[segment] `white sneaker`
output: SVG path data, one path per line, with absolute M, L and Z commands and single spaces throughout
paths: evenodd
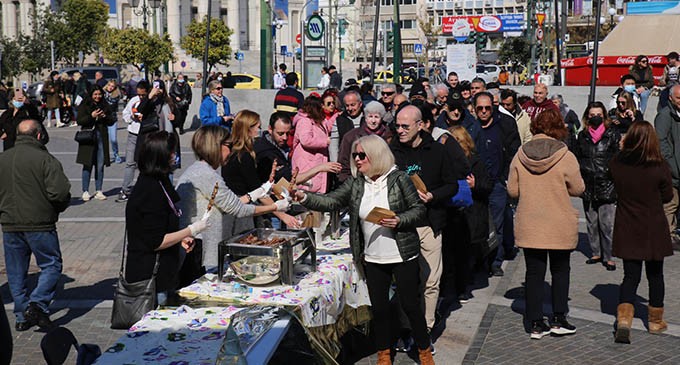
M 61 128 L 67 125 L 67 124 L 61 122 L 57 122 L 56 125 L 57 128 Z
M 88 194 L 90 193 L 86 191 L 84 192 L 83 192 L 82 196 L 82 200 L 85 201 L 89 201 L 91 198 L 90 194 Z
M 95 199 L 100 200 L 106 200 L 107 198 L 103 193 L 102 191 L 97 191 L 95 195 L 94 196 Z

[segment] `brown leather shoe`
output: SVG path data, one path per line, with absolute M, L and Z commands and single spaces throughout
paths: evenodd
M 620 343 L 631 343 L 630 337 L 632 322 L 634 315 L 634 308 L 633 304 L 629 303 L 620 303 L 617 308 L 617 326 L 615 334 L 615 342 Z
M 662 307 L 656 307 L 648 306 L 648 317 L 649 327 L 648 332 L 654 334 L 659 334 L 663 332 L 667 329 L 667 323 L 663 320 L 663 316 L 664 308 Z
M 391 349 L 387 349 L 385 350 L 378 351 L 378 356 L 377 365 L 392 365 L 391 354 Z
M 430 347 L 429 347 L 425 349 L 419 349 L 419 356 L 420 364 L 423 365 L 433 365 L 435 364 Z

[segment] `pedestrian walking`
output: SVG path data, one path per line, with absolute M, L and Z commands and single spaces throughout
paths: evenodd
M 612 236 L 617 197 L 613 182 L 609 170 L 609 162 L 619 150 L 620 134 L 612 127 L 603 103 L 597 101 L 589 104 L 583 115 L 584 128 L 578 135 L 578 140 L 574 143 L 573 152 L 579 161 L 581 174 L 586 183 L 586 187 L 582 197 L 588 228 L 588 236 L 592 253 L 586 264 L 592 264 L 601 263 L 609 271 L 614 271 L 616 267 L 612 257 Z
M 0 198 L 0 222 L 3 232 L 3 241 L 7 279 L 14 304 L 15 326 L 16 331 L 26 331 L 36 325 L 45 330 L 53 326 L 49 318 L 49 307 L 56 291 L 56 287 L 62 273 L 62 260 L 56 226 L 59 214 L 67 208 L 71 199 L 70 190 L 71 186 L 58 160 L 48 152 L 45 146 L 39 142 L 40 136 L 40 123 L 30 119 L 21 122 L 17 127 L 17 136 L 14 148 L 0 154 Z M 40 269 L 37 285 L 30 293 L 27 286 L 28 272 L 31 255 L 35 256 L 36 262 Z
M 659 140 L 661 150 L 665 160 L 667 161 L 671 169 L 671 174 L 673 181 L 673 200 L 664 204 L 664 208 L 666 215 L 673 244 L 674 250 L 680 249 L 680 236 L 676 233 L 677 225 L 677 212 L 679 203 L 678 192 L 680 185 L 680 131 L 675 127 L 680 120 L 680 116 L 677 111 L 680 111 L 680 85 L 675 85 L 670 89 L 668 106 L 660 110 L 655 119 L 654 124 Z
M 321 77 L 320 81 L 317 86 L 317 87 L 320 91 L 324 91 L 329 87 L 330 83 L 330 78 L 329 71 L 328 67 L 322 67 L 321 71 L 320 71 L 322 76 Z
M 76 163 L 83 165 L 82 174 L 82 201 L 89 201 L 91 197 L 89 190 L 92 169 L 95 168 L 95 188 L 96 192 L 94 198 L 98 200 L 106 200 L 107 198 L 103 193 L 104 166 L 110 166 L 109 146 L 108 127 L 112 125 L 115 121 L 108 104 L 104 99 L 104 92 L 100 86 L 94 86 L 90 95 L 79 107 L 77 123 L 81 126 L 81 130 L 90 130 L 94 131 L 94 140 L 79 143 Z
M 179 129 L 179 134 L 184 134 L 184 125 L 192 99 L 192 93 L 191 88 L 185 79 L 184 75 L 180 73 L 177 77 L 175 82 L 171 86 L 169 94 L 176 106 L 175 118 L 173 122 L 174 128 Z M 228 71 L 227 78 L 231 77 L 231 75 Z
M 150 84 L 145 80 L 140 80 L 136 86 L 136 95 L 129 100 L 122 113 L 122 118 L 128 125 L 128 136 L 126 146 L 125 165 L 124 177 L 119 195 L 115 202 L 126 202 L 132 190 L 132 184 L 137 168 L 135 151 L 141 127 L 141 114 L 138 109 L 140 103 L 148 99 Z
M 657 334 L 667 330 L 667 323 L 663 320 L 664 306 L 664 289 L 663 264 L 664 258 L 673 254 L 667 221 L 662 206 L 673 198 L 673 189 L 670 170 L 660 151 L 658 140 L 652 125 L 644 120 L 632 124 L 630 130 L 623 139 L 621 152 L 609 163 L 618 198 L 614 228 L 613 254 L 623 260 L 624 277 L 619 289 L 619 304 L 617 308 L 617 327 L 615 335 L 615 342 L 630 343 L 630 333 L 638 287 L 644 262 L 649 289 L 648 316 L 648 332 Z
M 49 74 L 49 78 L 44 83 L 42 91 L 45 102 L 45 107 L 47 110 L 46 120 L 48 129 L 51 125 L 51 121 L 54 116 L 55 119 L 55 127 L 62 127 L 66 125 L 61 122 L 61 116 L 60 111 L 63 101 L 63 87 L 59 73 L 57 71 L 53 71 Z
M 620 134 L 624 135 L 632 124 L 634 121 L 643 121 L 643 114 L 641 110 L 638 110 L 632 94 L 628 93 L 622 93 L 618 95 L 616 102 L 617 107 L 609 111 L 609 116 L 612 121 L 612 128 L 615 128 Z
M 580 196 L 585 188 L 576 158 L 562 141 L 569 135 L 558 110 L 550 109 L 540 113 L 531 123 L 532 140 L 521 146 L 511 162 L 508 180 L 508 196 L 518 199 L 515 227 L 515 241 L 517 246 L 523 249 L 526 263 L 525 286 L 525 298 L 526 302 L 525 317 L 531 324 L 530 338 L 539 339 L 548 334 L 565 335 L 575 333 L 576 328 L 567 321 L 569 285 L 570 277 L 570 254 L 576 248 L 578 241 L 578 213 L 571 203 L 570 197 Z M 544 282 L 549 259 L 551 276 L 552 313 L 549 320 L 549 326 L 544 323 L 543 302 Z
M 427 330 L 427 324 L 420 305 L 421 297 L 419 257 L 420 253 L 420 240 L 416 228 L 426 216 L 426 209 L 408 175 L 396 167 L 394 158 L 386 142 L 377 135 L 363 136 L 353 143 L 351 151 L 353 158 L 351 164 L 352 175 L 337 189 L 325 195 L 306 193 L 300 189 L 295 195 L 304 207 L 318 211 L 336 211 L 349 206 L 350 224 L 350 242 L 355 265 L 365 276 L 371 302 L 375 343 L 378 350 L 378 365 L 392 364 L 390 350 L 394 334 L 390 331 L 392 315 L 389 300 L 389 293 L 392 283 L 396 283 L 396 294 L 400 299 L 401 305 L 409 320 L 418 350 L 421 364 L 434 364 L 430 347 L 430 337 Z M 374 207 L 388 209 L 396 214 L 393 218 L 382 218 L 376 223 L 366 219 Z
M 113 122 L 108 128 L 109 141 L 113 155 L 113 160 L 111 161 L 119 164 L 123 162 L 123 161 L 119 154 L 119 148 L 117 134 L 118 127 L 117 123 L 118 105 L 122 95 L 116 81 L 114 80 L 109 80 L 103 88 L 104 92 L 104 98 L 109 106 L 110 111 Z

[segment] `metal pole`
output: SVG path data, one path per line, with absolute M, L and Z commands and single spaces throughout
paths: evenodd
M 382 37 L 383 43 L 382 47 L 383 61 L 383 67 L 386 72 L 387 69 L 387 29 L 386 29 L 382 31 Z M 387 73 L 383 71 L 383 80 L 384 82 L 388 81 L 386 79 Z
M 50 41 L 51 60 L 51 70 L 54 70 L 55 68 L 55 56 L 54 45 L 54 41 Z
M 143 27 L 145 31 L 148 31 L 147 14 L 148 8 L 147 10 L 147 5 L 146 0 L 144 0 L 142 7 L 143 19 Z
M 394 19 L 392 23 L 392 30 L 394 35 L 393 56 L 393 83 L 401 83 L 400 75 L 402 60 L 402 46 L 401 41 L 400 20 L 399 1 L 394 1 Z M 426 57 L 427 60 L 427 54 Z
M 271 13 L 271 9 L 267 0 L 260 0 L 260 21 L 261 25 L 260 30 L 261 36 L 260 40 L 261 44 L 260 59 L 260 70 L 261 78 L 260 89 L 268 89 L 273 88 L 272 78 L 273 74 L 271 68 L 273 60 L 270 39 L 272 35 L 272 26 L 271 21 L 272 17 Z
M 597 63 L 599 47 L 599 36 L 600 32 L 599 30 L 600 26 L 601 8 L 600 0 L 595 0 L 596 6 L 595 29 L 595 33 L 593 53 L 592 73 L 591 74 L 590 86 L 589 103 L 595 102 L 596 83 L 597 75 Z
M 300 23 L 301 45 L 301 79 L 302 77 L 301 84 L 301 89 L 304 89 L 306 85 L 306 70 L 305 63 L 306 59 L 305 55 L 306 37 L 304 28 L 304 24 L 305 14 L 303 14 L 304 8 L 303 6 L 303 11 L 301 11 L 300 18 Z
M 562 85 L 561 76 L 561 31 L 559 18 L 558 5 L 558 0 L 554 0 L 554 4 L 555 10 L 554 8 L 555 20 L 555 33 L 556 55 L 556 72 L 554 80 L 555 85 Z
M 334 54 L 334 47 L 333 43 L 334 41 L 332 16 L 332 12 L 333 8 L 332 5 L 332 1 L 328 1 L 328 17 L 326 37 L 326 43 L 328 50 L 328 57 L 327 64 L 333 64 Z
M 206 35 L 204 52 L 203 57 L 203 77 L 202 90 L 201 94 L 202 96 L 206 94 L 208 74 L 208 56 L 210 39 L 211 19 L 212 0 L 207 0 L 208 4 L 206 23 Z
M 536 58 L 536 43 L 534 22 L 535 14 L 535 0 L 529 0 L 527 3 L 528 10 L 527 27 L 528 31 L 527 36 L 528 37 L 531 51 L 531 56 L 529 62 L 527 76 L 529 80 L 533 80 L 534 67 L 533 65 Z
M 375 22 L 374 26 L 373 39 L 372 58 L 371 65 L 370 84 L 374 84 L 375 73 L 376 57 L 378 38 L 378 31 L 380 23 L 380 0 L 375 0 L 376 7 Z
M 340 27 L 341 27 L 338 9 L 338 1 L 340 0 L 336 0 L 335 5 L 336 18 L 338 38 L 338 43 L 337 47 L 338 51 L 338 56 L 339 72 L 342 76 L 342 55 L 341 36 Z

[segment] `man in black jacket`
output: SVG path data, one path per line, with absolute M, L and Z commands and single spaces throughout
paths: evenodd
M 191 88 L 186 81 L 183 74 L 179 73 L 175 81 L 171 86 L 169 94 L 174 100 L 176 107 L 175 119 L 173 121 L 174 127 L 179 128 L 180 135 L 184 133 L 184 125 L 192 98 Z
M 436 142 L 429 133 L 423 131 L 421 111 L 415 106 L 410 105 L 403 108 L 396 116 L 396 127 L 397 135 L 393 140 L 391 147 L 398 168 L 406 172 L 410 175 L 418 175 L 425 185 L 427 191 L 418 191 L 421 200 L 426 204 L 428 220 L 417 229 L 421 242 L 421 254 L 424 258 L 423 277 L 427 277 L 424 293 L 426 322 L 429 329 L 434 326 L 440 279 L 442 272 L 442 259 L 441 255 L 442 245 L 442 230 L 446 224 L 446 201 L 457 193 L 458 187 L 456 178 L 451 167 L 450 155 L 442 144 Z
M 503 241 L 504 224 L 512 225 L 512 216 L 506 216 L 506 208 L 508 203 L 506 186 L 510 164 L 520 145 L 519 135 L 516 123 L 511 117 L 499 112 L 494 112 L 493 96 L 484 90 L 474 95 L 473 102 L 478 121 L 482 129 L 481 139 L 483 146 L 478 146 L 480 157 L 486 164 L 490 179 L 494 182 L 494 187 L 489 199 L 489 205 L 499 239 L 504 244 L 500 245 L 491 269 L 494 276 L 503 276 L 502 263 L 505 257 L 511 255 L 515 243 L 510 240 Z
M 364 124 L 364 120 L 363 105 L 361 95 L 355 91 L 349 91 L 343 96 L 343 101 L 345 105 L 345 111 L 337 117 L 336 121 L 333 125 L 330 136 L 331 140 L 329 147 L 329 157 L 330 161 L 338 161 L 338 156 L 343 137 L 348 132 Z
M 341 90 L 343 85 L 342 81 L 342 77 L 337 71 L 336 67 L 332 64 L 329 68 L 330 80 L 329 88 L 334 88 L 338 90 Z

